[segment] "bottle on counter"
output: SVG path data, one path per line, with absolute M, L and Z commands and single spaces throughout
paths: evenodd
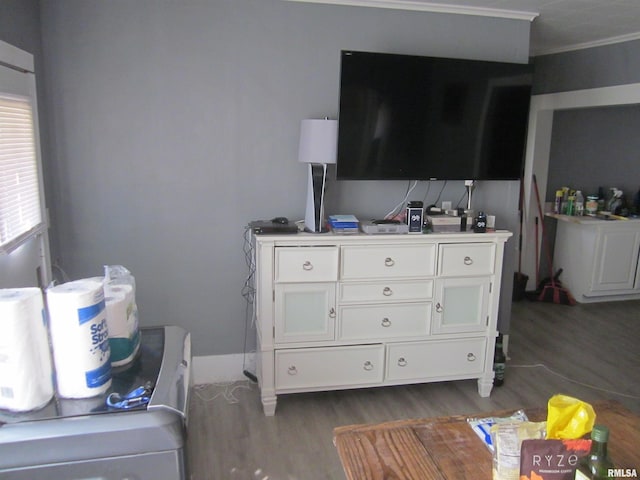
M 557 214 L 561 214 L 562 212 L 563 197 L 564 195 L 563 191 L 560 189 L 556 191 L 554 205 L 554 213 Z
M 577 190 L 575 194 L 574 214 L 577 216 L 581 216 L 584 215 L 584 207 L 585 203 L 583 193 L 579 190 Z
M 567 197 L 567 202 L 565 215 L 572 216 L 575 214 L 575 194 L 571 194 Z
M 597 213 L 598 209 L 598 196 L 596 195 L 589 195 L 588 194 L 587 199 L 585 206 L 585 211 L 587 215 L 594 215 Z
M 592 445 L 589 454 L 579 460 L 575 474 L 575 480 L 602 480 L 614 478 L 609 471 L 615 468 L 607 453 L 607 447 L 609 436 L 609 429 L 603 425 L 594 425 L 591 434 Z
M 499 386 L 503 385 L 504 381 L 506 364 L 506 356 L 503 349 L 503 338 L 502 334 L 499 334 L 496 340 L 495 348 L 493 369 L 494 371 L 494 377 L 493 386 Z

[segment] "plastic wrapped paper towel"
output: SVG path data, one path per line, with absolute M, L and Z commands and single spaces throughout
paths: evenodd
M 19 288 L 17 289 L 0 289 L 0 408 L 22 412 L 36 409 L 44 406 L 50 401 L 54 393 L 52 373 L 52 367 L 43 298 L 39 288 Z
M 122 366 L 132 361 L 137 353 L 140 343 L 138 312 L 135 296 L 135 280 L 131 272 L 124 267 L 119 265 L 105 266 L 105 273 L 104 286 L 112 366 Z
M 111 386 L 111 371 L 109 338 L 105 304 L 103 283 L 97 279 L 93 278 L 74 281 L 49 288 L 46 292 L 53 355 L 56 372 L 56 383 L 58 394 L 65 398 L 87 398 L 104 393 Z

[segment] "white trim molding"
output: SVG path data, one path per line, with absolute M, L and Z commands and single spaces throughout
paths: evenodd
M 34 59 L 33 55 L 10 44 L 0 40 L 0 64 L 19 70 L 32 73 L 34 72 Z
M 415 0 L 285 0 L 287 1 L 305 3 L 317 3 L 335 5 L 367 7 L 429 12 L 480 16 L 532 21 L 539 16 L 539 12 L 530 12 L 491 8 L 433 3 Z
M 528 133 L 525 157 L 524 181 L 524 194 L 522 247 L 523 273 L 534 279 L 536 268 L 534 259 L 535 235 L 535 219 L 538 215 L 537 202 L 532 186 L 533 175 L 536 175 L 540 198 L 544 208 L 546 193 L 550 150 L 551 146 L 554 112 L 560 110 L 629 105 L 640 104 L 640 83 L 538 95 L 532 96 L 529 116 Z
M 207 356 L 194 356 L 192 360 L 192 376 L 194 385 L 205 384 L 212 384 L 226 382 L 230 382 L 247 379 L 242 372 L 246 370 L 255 375 L 256 368 L 255 353 L 248 354 L 211 355 Z

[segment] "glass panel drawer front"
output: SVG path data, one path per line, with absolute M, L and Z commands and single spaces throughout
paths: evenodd
M 275 250 L 275 282 L 279 283 L 286 282 L 307 282 L 336 281 L 338 274 L 338 257 L 339 251 L 338 247 L 277 247 Z
M 339 339 L 344 340 L 391 339 L 414 337 L 426 337 L 429 333 L 432 307 L 430 302 L 389 305 L 357 306 L 345 306 L 340 309 L 340 318 Z
M 440 256 L 439 271 L 441 276 L 466 276 L 489 275 L 494 272 L 495 256 L 495 244 L 446 244 L 440 245 Z
M 377 345 L 278 350 L 274 353 L 276 366 L 275 377 L 276 390 L 313 388 L 320 387 L 326 388 L 381 383 L 383 378 L 384 345 Z
M 436 248 L 435 244 L 422 244 L 424 245 L 366 246 L 342 246 L 342 265 L 341 274 L 343 279 L 399 278 L 404 277 L 416 277 L 433 276 L 435 272 L 435 260 Z
M 435 341 L 415 343 L 393 344 L 388 346 L 388 363 L 387 380 L 394 380 L 425 379 L 452 376 L 461 376 L 479 374 L 483 373 L 484 367 L 486 339 L 482 337 L 457 340 Z

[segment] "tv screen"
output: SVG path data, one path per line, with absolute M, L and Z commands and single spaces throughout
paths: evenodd
M 522 173 L 532 78 L 532 65 L 521 64 L 349 51 L 342 51 L 341 56 L 341 70 L 337 165 L 337 178 L 345 180 L 496 180 L 519 179 Z

